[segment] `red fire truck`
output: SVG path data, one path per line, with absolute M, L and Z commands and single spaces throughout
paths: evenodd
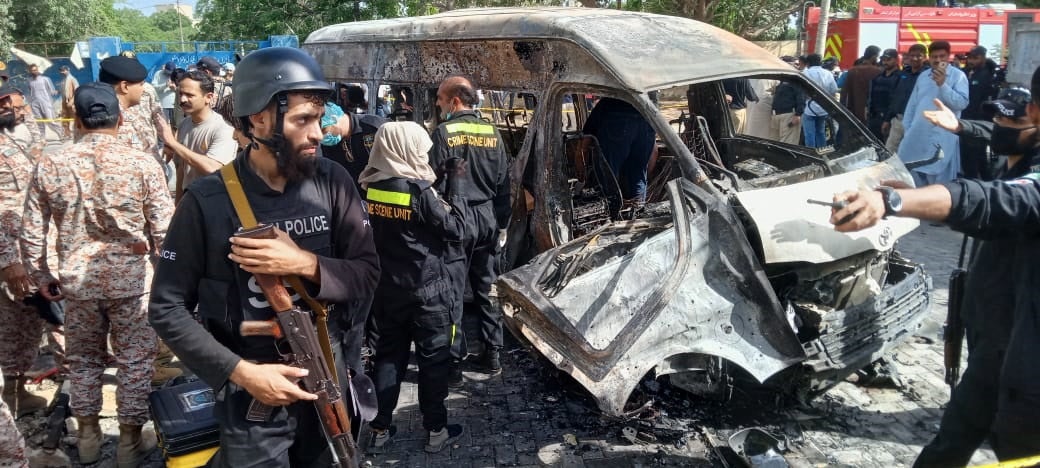
M 950 41 L 953 54 L 964 54 L 977 44 L 987 48 L 989 57 L 998 63 L 1002 62 L 1008 39 L 1009 28 L 1021 23 L 1040 23 L 1040 10 L 1008 8 L 1012 5 L 995 5 L 984 7 L 960 7 L 948 8 L 884 6 L 872 0 L 861 0 L 858 9 L 851 18 L 832 18 L 828 26 L 824 58 L 835 57 L 843 69 L 850 68 L 869 45 L 875 45 L 883 49 L 894 48 L 903 53 L 914 43 L 927 45 L 936 40 Z M 806 49 L 812 51 L 816 42 L 820 12 L 820 7 L 808 8 L 805 24 L 808 39 Z

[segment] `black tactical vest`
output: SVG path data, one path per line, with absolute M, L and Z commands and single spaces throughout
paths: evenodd
M 240 268 L 226 257 L 230 252 L 229 237 L 241 226 L 225 187 L 223 179 L 218 172 L 198 180 L 188 188 L 198 199 L 205 225 L 205 245 L 206 265 L 198 290 L 198 311 L 212 334 L 223 344 L 247 359 L 267 359 L 273 357 L 273 340 L 269 337 L 241 337 L 238 332 L 242 320 L 267 320 L 273 318 L 274 313 L 252 275 Z M 255 190 L 257 182 L 263 184 L 247 166 L 246 159 L 240 156 L 234 162 L 248 199 L 258 223 L 275 225 L 289 235 L 298 246 L 319 256 L 334 257 L 332 249 L 332 208 L 329 169 L 332 162 L 319 158 L 315 176 L 297 183 L 289 183 L 281 195 L 265 187 L 262 192 Z M 304 309 L 309 309 L 304 301 L 287 286 L 296 304 Z M 312 296 L 317 293 L 317 286 L 308 285 Z

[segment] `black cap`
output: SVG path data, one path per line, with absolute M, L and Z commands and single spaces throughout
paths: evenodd
M 75 90 L 74 97 L 74 105 L 77 117 L 83 119 L 93 117 L 102 118 L 116 116 L 120 115 L 120 110 L 119 103 L 114 88 L 109 84 L 98 82 L 91 82 L 82 85 Z
M 967 56 L 976 56 L 985 57 L 987 54 L 987 49 L 982 46 L 974 46 L 967 54 Z
M 176 65 L 173 61 L 169 61 L 165 63 L 163 68 L 165 72 L 171 73 L 177 69 Z
M 897 59 L 899 58 L 899 54 L 898 50 L 894 49 L 886 49 L 881 56 L 883 58 L 893 58 Z
M 14 94 L 24 94 L 22 91 L 9 82 L 5 82 L 0 88 L 0 99 L 1 99 Z
M 221 65 L 214 57 L 210 56 L 204 56 L 196 63 L 196 67 L 200 70 L 204 70 L 209 72 L 213 75 L 219 75 L 221 70 Z
M 125 81 L 135 83 L 144 81 L 147 76 L 147 70 L 137 59 L 121 56 L 114 56 L 102 60 L 100 64 L 99 81 L 113 85 L 121 81 Z
M 1013 87 L 1003 89 L 995 100 L 983 102 L 983 109 L 992 112 L 996 115 L 1008 118 L 1017 118 L 1027 116 L 1027 106 L 1032 99 L 1031 92 L 1027 89 L 1020 87 Z

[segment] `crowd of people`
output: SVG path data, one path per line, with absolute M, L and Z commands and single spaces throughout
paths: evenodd
M 988 120 L 995 116 L 983 103 L 995 99 L 1003 86 L 1000 67 L 988 56 L 986 47 L 976 46 L 962 57 L 952 55 L 949 41 L 936 40 L 929 45 L 914 44 L 901 54 L 898 50 L 868 46 L 852 68 L 845 71 L 836 70 L 834 59 L 823 60 L 817 53 L 798 58 L 782 57 L 804 72 L 807 78 L 829 95 L 834 96 L 891 151 L 913 166 L 911 171 L 917 185 L 950 181 L 957 177 L 992 179 L 1001 164 L 985 143 L 961 138 L 957 135 L 937 128 L 922 117 L 924 111 L 935 110 L 936 100 L 956 114 L 970 120 Z M 798 110 L 784 99 L 781 110 L 774 107 L 774 115 L 792 114 L 800 119 L 805 146 L 816 148 L 833 144 L 840 135 L 840 129 L 830 129 L 834 135 L 828 135 L 828 112 L 810 99 Z M 798 142 L 789 135 L 787 142 Z
M 93 464 L 101 457 L 101 375 L 107 367 L 117 367 L 118 467 L 137 466 L 157 444 L 141 427 L 150 418 L 147 397 L 157 377 L 167 381 L 181 371 L 155 360 L 165 347 L 218 394 L 214 415 L 221 427 L 220 449 L 212 466 L 326 466 L 332 456 L 310 404 L 317 397 L 297 385 L 302 370 L 285 364 L 274 339 L 245 336 L 238 327 L 247 320 L 269 320 L 276 314 L 253 275 L 268 274 L 300 281 L 294 296 L 302 309 L 327 311 L 339 382 L 345 383 L 365 371 L 361 349 L 368 346 L 379 411 L 371 423 L 371 451 L 387 450 L 397 432 L 392 418 L 413 343 L 418 355 L 420 407 L 429 434 L 426 452 L 439 452 L 462 436 L 463 426 L 449 423 L 445 401 L 449 386 L 464 386 L 463 365 L 490 374 L 501 372 L 502 323 L 488 296 L 496 274 L 510 214 L 508 161 L 498 129 L 477 116 L 478 91 L 465 76 L 446 78 L 437 93 L 442 123 L 431 134 L 415 122 L 393 122 L 365 110 L 354 93 L 341 93 L 326 81 L 313 58 L 296 48 L 265 48 L 247 55 L 236 71 L 206 56 L 190 71 L 166 64 L 153 80 L 159 92 L 149 91 L 146 68 L 130 53 L 102 60 L 98 80 L 70 90 L 76 142 L 49 151 L 22 92 L 7 84 L 0 91 L 0 152 L 3 156 L 0 247 L 3 275 L 0 369 L 7 377 L 0 412 L 0 461 L 28 467 L 25 446 L 11 418 L 45 408 L 47 401 L 26 391 L 25 382 L 44 330 L 50 331 L 70 387 L 71 412 L 77 421 L 77 461 Z M 275 226 L 276 239 L 248 239 L 233 236 L 246 222 L 227 189 L 230 182 L 239 185 L 258 222 Z M 467 289 L 480 324 L 481 351 L 470 358 L 461 323 Z M 64 328 L 46 325 L 25 299 L 36 295 L 65 307 Z M 258 403 L 284 408 L 258 420 L 246 418 L 246 409 Z M 169 162 L 176 166 L 176 183 L 170 184 L 164 169 Z
M 311 404 L 319 397 L 296 383 L 306 371 L 286 364 L 274 339 L 242 333 L 243 322 L 269 320 L 279 312 L 257 284 L 257 275 L 276 275 L 292 286 L 295 306 L 315 313 L 324 331 L 325 310 L 338 380 L 343 386 L 365 372 L 362 348 L 372 350 L 368 368 L 378 401 L 368 451 L 386 452 L 397 432 L 393 417 L 413 345 L 417 355 L 419 404 L 428 452 L 438 453 L 459 439 L 466 429 L 451 422 L 444 402 L 451 386 L 464 386 L 463 367 L 490 374 L 501 373 L 502 322 L 489 297 L 511 217 L 509 161 L 497 127 L 478 116 L 479 89 L 463 75 L 447 77 L 437 89 L 438 126 L 431 132 L 415 122 L 393 122 L 369 110 L 363 90 L 329 84 L 315 60 L 299 49 L 274 47 L 253 52 L 233 66 L 205 56 L 188 71 L 166 63 L 149 85 L 145 68 L 131 53 L 103 59 L 97 83 L 31 84 L 29 96 L 9 84 L 0 87 L 0 264 L 4 273 L 0 303 L 0 371 L 5 376 L 0 414 L 0 460 L 28 467 L 24 443 L 12 418 L 45 408 L 47 401 L 26 391 L 25 382 L 44 333 L 69 385 L 80 463 L 94 463 L 101 457 L 101 375 L 107 367 L 117 367 L 118 467 L 138 466 L 157 442 L 141 428 L 150 417 L 147 397 L 152 385 L 181 373 L 166 364 L 173 355 L 216 393 L 214 415 L 220 427 L 220 448 L 211 466 L 327 466 L 333 457 Z M 950 63 L 950 44 L 938 40 L 928 49 L 916 44 L 904 53 L 871 47 L 846 76 L 836 78 L 815 53 L 798 60 L 807 78 L 843 103 L 906 162 L 929 158 L 939 147 L 942 157 L 911 170 L 920 188 L 893 187 L 843 193 L 834 198 L 849 203 L 831 218 L 840 232 L 868 228 L 885 216 L 908 216 L 944 222 L 981 240 L 975 246 L 969 281 L 979 292 L 962 311 L 969 328 L 969 365 L 948 406 L 939 434 L 917 461 L 922 467 L 964 464 L 987 437 L 1002 459 L 1040 451 L 1032 421 L 1040 406 L 1039 371 L 1024 357 L 1037 347 L 1031 285 L 1040 162 L 1035 159 L 1040 102 L 1023 88 L 998 89 L 984 48 L 973 48 L 965 72 Z M 597 137 L 611 171 L 635 174 L 619 182 L 624 199 L 645 200 L 645 168 L 652 151 L 653 129 L 630 105 L 606 97 L 594 107 L 583 132 Z M 828 144 L 828 110 L 786 82 L 773 89 L 774 122 L 784 140 L 819 147 Z M 45 151 L 44 129 L 32 119 L 55 114 L 37 105 L 32 93 L 63 96 L 62 110 L 71 113 L 76 141 L 55 151 Z M 723 83 L 734 125 L 743 125 L 747 103 L 759 100 L 747 80 Z M 251 220 L 274 226 L 275 238 L 258 239 L 236 236 Z M 40 319 L 38 304 L 64 304 L 64 327 Z M 462 328 L 462 314 L 471 313 L 480 324 L 472 354 Z M 617 126 L 642 130 L 619 141 Z M 350 409 L 357 430 L 361 414 Z

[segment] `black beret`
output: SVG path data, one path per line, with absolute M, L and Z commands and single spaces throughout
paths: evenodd
M 125 81 L 135 83 L 144 81 L 147 76 L 147 70 L 138 60 L 122 56 L 115 56 L 104 59 L 100 64 L 99 81 L 113 85 L 121 81 Z
M 82 119 L 93 117 L 108 117 L 120 115 L 120 110 L 119 103 L 114 88 L 109 84 L 97 82 L 91 82 L 82 85 L 75 90 L 74 97 L 74 105 L 77 116 Z

